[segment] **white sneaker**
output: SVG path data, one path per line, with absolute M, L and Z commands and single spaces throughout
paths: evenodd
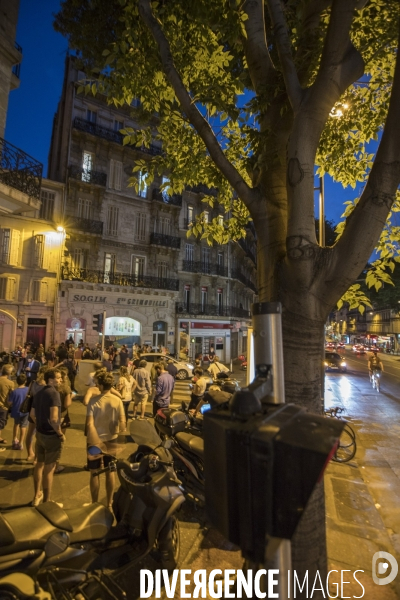
M 35 507 L 39 505 L 39 504 L 43 502 L 43 492 L 41 492 L 38 497 L 34 497 L 33 501 L 31 502 L 31 506 Z

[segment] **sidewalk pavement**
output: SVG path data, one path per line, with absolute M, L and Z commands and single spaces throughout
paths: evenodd
M 327 376 L 325 406 L 343 406 L 346 410 L 345 416 L 357 431 L 357 454 L 349 464 L 330 463 L 325 476 L 328 551 L 329 569 L 349 570 L 344 579 L 353 583 L 345 584 L 338 597 L 361 596 L 362 590 L 351 576 L 356 569 L 364 570 L 356 576 L 364 587 L 366 600 L 393 600 L 400 597 L 400 582 L 378 587 L 372 580 L 372 558 L 375 552 L 384 550 L 391 553 L 400 563 L 400 455 L 398 438 L 400 433 L 400 402 L 397 396 L 384 392 L 374 394 L 366 372 Z M 197 569 L 241 569 L 243 562 L 238 549 L 222 538 L 215 529 L 207 527 L 203 510 L 194 510 L 190 503 L 186 503 L 179 516 L 181 528 L 181 557 L 180 568 Z M 65 471 L 54 478 L 53 499 L 64 503 L 64 508 L 72 508 L 90 501 L 89 474 L 82 469 L 86 460 L 84 430 L 85 409 L 79 401 L 74 400 L 70 410 L 72 426 L 67 432 L 67 440 L 62 460 Z M 6 451 L 0 454 L 0 509 L 27 505 L 33 498 L 32 466 L 25 462 L 26 451 L 13 451 L 8 446 Z M 139 568 L 160 568 L 150 557 L 127 573 L 123 583 L 130 600 L 139 598 Z M 129 437 L 120 436 L 123 443 L 123 456 L 128 456 L 136 447 Z M 11 418 L 3 435 L 11 444 L 12 422 Z M 104 480 L 99 498 L 104 502 Z M 331 595 L 337 593 L 332 586 Z M 331 581 L 340 581 L 333 577 Z

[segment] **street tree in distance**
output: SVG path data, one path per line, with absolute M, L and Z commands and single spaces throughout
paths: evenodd
M 147 185 L 156 174 L 169 172 L 168 192 L 180 192 L 188 185 L 203 184 L 218 191 L 203 198 L 208 205 L 222 204 L 227 216 L 222 225 L 217 219 L 207 223 L 199 216 L 191 232 L 212 244 L 243 236 L 248 218 L 253 220 L 257 237 L 258 300 L 282 302 L 286 399 L 321 414 L 321 361 L 325 321 L 330 311 L 363 270 L 379 238 L 395 200 L 400 178 L 400 67 L 397 63 L 399 4 L 397 0 L 89 0 L 63 0 L 55 27 L 69 37 L 70 45 L 97 68 L 96 78 L 85 83 L 85 92 L 103 92 L 114 105 L 131 105 L 135 99 L 141 100 L 135 116 L 144 124 L 140 130 L 126 130 L 124 144 L 148 145 L 155 134 L 162 143 L 164 154 L 138 163 L 134 169 L 147 173 Z M 353 205 L 334 245 L 321 248 L 316 239 L 314 212 L 314 165 L 345 185 L 366 184 L 357 203 Z M 323 489 L 321 485 L 314 495 L 296 533 L 292 560 L 298 573 L 325 568 Z M 96 41 L 85 39 L 88 23 L 96 27 L 96 8 L 106 13 L 101 22 L 108 22 L 109 32 L 96 31 Z M 367 145 L 382 132 L 376 154 Z M 157 131 L 153 123 L 157 111 Z

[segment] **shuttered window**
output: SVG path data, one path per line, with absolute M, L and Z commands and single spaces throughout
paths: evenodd
M 48 191 L 42 190 L 41 195 L 41 206 L 39 216 L 39 218 L 52 221 L 53 219 L 54 213 L 55 197 L 55 193 Z
M 123 162 L 112 159 L 110 161 L 109 185 L 110 188 L 119 191 L 122 189 L 122 184 Z
M 114 206 L 110 206 L 108 207 L 107 216 L 107 226 L 106 231 L 107 235 L 117 236 L 118 231 L 119 209 L 119 208 Z
M 78 217 L 88 219 L 92 219 L 92 208 L 93 204 L 91 199 L 83 198 L 79 198 L 78 201 Z
M 15 266 L 19 264 L 20 244 L 21 232 L 18 230 L 6 228 L 0 229 L 0 261 L 4 264 L 14 265 Z
M 32 280 L 32 302 L 40 302 L 45 303 L 47 302 L 48 286 L 47 282 L 42 280 Z
M 9 277 L 0 277 L 0 299 L 5 300 L 15 300 L 16 288 L 16 279 Z
M 33 267 L 43 268 L 44 261 L 45 247 L 45 235 L 43 234 L 33 235 Z
M 146 214 L 144 213 L 137 213 L 136 217 L 135 226 L 135 239 L 138 241 L 146 241 Z

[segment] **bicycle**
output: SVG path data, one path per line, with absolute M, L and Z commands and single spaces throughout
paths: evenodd
M 335 452 L 332 458 L 335 462 L 343 463 L 348 462 L 354 458 L 357 449 L 356 442 L 356 433 L 346 420 L 345 425 Z M 325 416 L 342 420 L 341 413 L 343 413 L 345 409 L 341 407 L 335 407 L 325 410 Z
M 371 378 L 371 382 L 373 390 L 374 388 L 379 394 L 380 390 L 380 386 L 381 370 L 379 369 L 372 369 Z

